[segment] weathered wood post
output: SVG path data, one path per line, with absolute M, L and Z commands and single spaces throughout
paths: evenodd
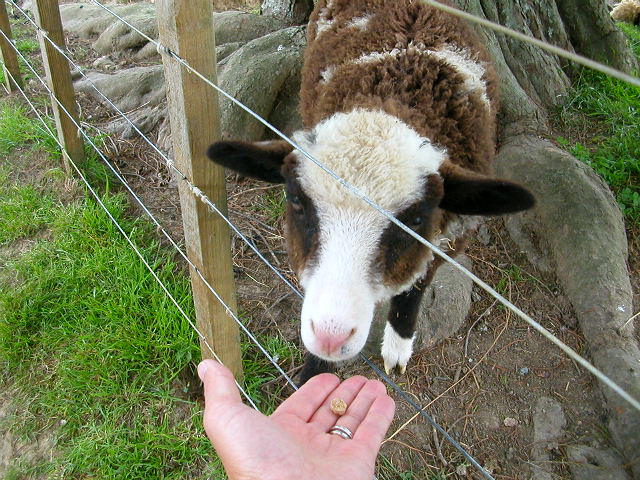
M 205 152 L 210 144 L 220 138 L 218 97 L 216 91 L 187 70 L 174 59 L 165 54 L 163 58 L 175 162 L 178 169 L 226 215 L 227 207 L 224 170 L 206 158 Z M 226 223 L 198 199 L 184 182 L 180 182 L 179 189 L 186 244 L 189 257 L 214 289 L 233 311 L 237 311 L 231 253 L 230 232 Z M 211 0 L 159 0 L 157 4 L 157 15 L 161 43 L 210 80 L 216 82 L 216 62 Z M 224 364 L 232 370 L 239 380 L 242 375 L 240 342 L 238 326 L 192 268 L 191 277 L 198 327 Z M 212 354 L 201 341 L 203 358 L 211 358 Z
M 52 103 L 58 136 L 64 148 L 63 157 L 64 166 L 67 171 L 71 172 L 69 158 L 75 163 L 81 163 L 84 159 L 84 143 L 74 121 L 77 117 L 75 95 L 68 61 L 44 36 L 42 32 L 38 32 L 38 36 L 49 87 L 52 92 Z M 34 11 L 37 23 L 42 31 L 59 47 L 64 50 L 65 43 L 60 13 L 57 0 L 36 0 Z M 57 103 L 56 98 L 63 105 L 64 109 Z
M 23 84 L 16 52 L 12 44 L 12 34 L 5 2 L 0 0 L 0 30 L 5 34 L 0 36 L 0 49 L 3 66 L 5 81 L 7 89 L 11 92 L 17 91 Z

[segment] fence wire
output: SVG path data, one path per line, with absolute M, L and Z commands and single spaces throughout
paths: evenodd
M 219 357 L 179 303 L 149 264 L 130 237 L 113 216 L 100 197 L 71 157 L 67 155 L 69 162 L 97 202 L 105 212 L 116 227 L 123 236 L 140 259 L 180 313 L 184 317 L 200 338 L 213 356 L 218 362 L 222 363 Z M 67 153 L 57 135 L 53 132 L 36 107 L 30 100 L 24 90 L 20 87 L 11 73 L 7 70 L 4 70 L 14 82 L 18 90 L 27 102 L 32 110 L 40 121 L 47 132 L 59 146 L 63 154 Z M 236 385 L 252 407 L 257 410 L 258 409 L 251 397 L 234 378 Z M 42 79 L 29 62 L 22 57 L 28 67 L 34 74 L 37 78 Z M 99 155 L 103 155 L 96 145 L 83 133 L 82 133 Z M 7 38 L 5 34 L 0 29 L 0 34 Z
M 572 359 L 582 366 L 633 406 L 636 410 L 640 411 L 640 401 L 636 400 L 607 376 L 528 315 L 474 274 L 433 244 L 394 217 L 392 213 L 379 206 L 357 188 L 350 184 L 307 152 L 290 138 L 247 106 L 226 92 L 208 78 L 195 69 L 177 54 L 133 25 L 121 16 L 97 0 L 89 0 L 94 4 L 105 10 L 125 24 L 155 46 L 160 53 L 176 60 L 185 68 L 250 115 L 288 143 L 354 195 L 366 203 L 423 245 L 428 247 L 436 254 L 472 280 L 476 284 L 531 326 L 543 336 L 553 343 Z M 469 20 L 479 23 L 488 22 L 487 27 L 493 28 L 499 25 L 476 16 L 448 7 L 454 15 L 463 16 Z M 548 47 L 553 47 L 555 53 L 568 59 L 584 64 L 578 55 L 542 42 Z M 541 41 L 504 27 L 501 32 L 524 41 L 523 37 L 530 43 L 536 44 Z M 617 73 L 617 77 L 634 84 L 640 85 L 640 80 L 613 69 Z M 600 66 L 599 70 L 607 72 L 611 68 L 597 62 L 592 62 Z M 432 0 L 420 0 L 431 4 Z M 438 6 L 443 5 L 433 1 Z
M 169 56 L 177 61 L 186 69 L 190 71 L 251 115 L 289 143 L 355 195 L 364 201 L 422 244 L 430 248 L 436 253 L 466 275 L 471 277 L 473 281 L 523 319 L 560 348 L 572 358 L 632 404 L 636 409 L 640 410 L 640 404 L 598 370 L 536 322 L 510 302 L 495 291 L 485 283 L 448 256 L 437 247 L 418 235 L 412 230 L 394 218 L 392 214 L 381 208 L 369 199 L 357 189 L 342 179 L 316 159 L 303 150 L 276 128 L 247 107 L 225 92 L 212 82 L 193 68 L 185 61 L 155 40 L 151 38 L 104 5 L 95 0 L 90 1 L 107 11 L 155 45 L 159 52 Z M 536 39 L 514 31 L 480 18 L 450 7 L 440 8 L 446 6 L 430 0 L 422 0 L 423 2 L 446 11 L 448 8 L 458 13 L 451 12 L 475 22 L 536 45 L 546 50 L 598 70 L 625 81 L 640 86 L 639 80 L 603 65 L 585 58 L 576 59 L 577 55 L 563 50 Z M 219 211 L 215 205 L 176 168 L 174 162 L 169 158 L 150 140 L 140 130 L 115 104 L 97 89 L 93 83 L 89 81 L 91 85 L 106 102 L 131 125 L 134 129 L 155 151 L 161 155 L 170 169 L 176 172 L 198 198 L 224 219 L 227 223 L 261 259 L 268 266 L 302 299 L 302 294 L 277 270 L 233 224 L 230 220 Z M 179 248 L 131 189 L 126 182 L 112 166 L 91 140 L 84 132 L 80 125 L 76 124 L 83 136 L 93 147 L 145 211 L 192 267 L 196 268 Z M 388 383 L 403 397 L 436 428 L 456 446 L 457 443 L 390 379 L 385 375 L 368 359 L 361 354 L 362 358 Z M 44 37 L 57 50 L 80 71 L 84 78 L 88 78 L 80 68 L 69 56 L 66 52 L 56 45 L 21 8 L 17 7 Z M 483 468 L 458 445 L 458 448 L 468 460 L 478 468 L 485 478 L 492 478 Z M 21 53 L 14 47 L 18 53 L 51 94 L 52 93 L 47 86 L 32 68 Z M 198 271 L 198 275 L 202 278 L 215 296 L 226 308 L 230 312 L 228 308 Z M 22 94 L 40 118 L 39 114 L 24 92 L 20 90 Z M 296 388 L 292 381 L 280 368 L 281 373 L 294 388 Z M 267 353 L 263 351 L 275 366 L 280 367 Z M 240 326 L 244 327 L 239 319 L 234 318 Z M 74 169 L 85 179 L 74 164 Z M 203 338 L 197 328 L 192 324 L 198 334 Z M 69 114 L 56 98 L 57 103 Z M 131 244 L 134 249 L 140 255 L 134 245 Z M 208 348 L 215 354 L 207 343 Z M 93 189 L 88 185 L 94 195 Z M 165 291 L 170 295 L 165 286 Z M 125 237 L 125 233 L 119 228 Z
M 125 119 L 126 119 L 139 135 L 163 157 L 169 167 L 175 170 L 187 184 L 191 191 L 213 211 L 222 217 L 228 224 L 254 251 L 292 290 L 295 294 L 302 298 L 302 293 L 285 278 L 256 248 L 222 212 L 208 198 L 202 191 L 190 183 L 187 178 L 175 166 L 174 162 L 160 150 L 147 136 L 143 134 L 133 122 L 107 97 L 81 72 L 83 76 L 108 104 Z M 361 358 L 410 405 L 438 431 L 473 465 L 478 468 L 485 478 L 492 478 L 474 458 L 456 441 L 422 408 L 405 393 L 395 382 L 382 372 L 367 358 L 363 354 L 359 354 Z M 169 240 L 177 247 L 173 241 L 148 209 L 113 166 L 105 160 L 106 164 L 122 183 Z M 263 352 L 272 363 L 276 366 L 287 381 L 294 389 L 298 388 L 292 380 L 279 366 L 275 361 L 262 347 Z M 80 71 L 80 67 L 58 46 L 45 35 L 47 40 Z M 198 270 L 200 277 L 226 308 L 226 306 Z M 185 256 L 185 260 L 195 267 Z M 254 340 L 257 345 L 261 347 L 258 341 Z M 251 335 L 247 328 L 246 333 Z
M 70 117 L 83 136 L 93 147 L 108 167 L 116 176 L 176 249 L 195 270 L 216 297 L 226 309 L 227 313 L 238 322 L 245 332 L 256 344 L 270 361 L 281 373 L 287 381 L 294 389 L 298 388 L 288 375 L 284 372 L 246 327 L 234 316 L 232 312 L 184 253 L 173 240 L 131 188 L 126 181 L 99 150 L 89 137 L 83 132 L 80 124 Z M 416 410 L 417 414 L 423 417 L 453 445 L 462 455 L 466 459 L 477 468 L 484 478 L 494 480 L 492 476 L 454 439 L 428 414 L 399 387 L 396 383 L 383 373 L 367 358 L 363 354 L 359 354 L 361 358 L 368 364 L 409 404 Z M 263 260 L 269 266 L 280 276 L 301 299 L 303 294 L 298 290 L 280 274 L 237 228 L 198 188 L 191 184 L 173 164 L 173 160 L 165 156 L 133 123 L 129 118 L 89 80 L 93 87 L 138 131 L 141 136 L 158 150 L 170 166 L 178 172 L 187 183 L 192 192 L 213 210 L 224 218 L 227 222 Z M 59 101 L 22 54 L 18 52 L 29 68 L 39 79 L 45 88 L 67 115 L 70 116 L 68 111 Z M 44 32 L 40 31 L 51 44 L 72 63 L 72 61 L 65 52 L 52 41 Z M 216 359 L 219 359 L 205 339 L 206 344 Z M 249 401 L 255 408 L 255 403 L 245 394 Z M 196 331 L 202 339 L 202 335 L 196 328 Z M 73 169 L 77 169 L 75 163 Z M 166 291 L 166 287 L 162 287 Z

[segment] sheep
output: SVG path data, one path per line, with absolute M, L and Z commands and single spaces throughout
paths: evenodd
M 610 13 L 611 16 L 614 20 L 624 22 L 630 23 L 634 25 L 640 25 L 640 0 L 621 0 L 623 1 L 616 5 Z
M 488 55 L 471 28 L 457 18 L 414 0 L 319 0 L 312 14 L 307 31 L 308 42 L 302 74 L 300 110 L 304 128 L 292 136 L 298 145 L 419 234 L 452 254 L 460 253 L 463 242 L 478 222 L 478 215 L 497 215 L 530 209 L 535 201 L 530 192 L 517 184 L 489 177 L 495 152 L 497 97 L 497 79 Z M 302 381 L 360 353 L 367 339 L 377 303 L 391 301 L 382 344 L 382 355 L 386 372 L 396 369 L 404 373 L 412 351 L 418 309 L 424 292 L 442 259 L 347 190 L 284 140 L 260 142 L 221 141 L 210 146 L 207 154 L 213 161 L 250 177 L 286 185 L 286 235 L 289 260 L 305 292 L 301 315 L 301 337 L 309 353 L 300 377 Z

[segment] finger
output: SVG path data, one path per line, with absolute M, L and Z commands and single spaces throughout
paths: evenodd
M 386 395 L 386 388 L 382 383 L 376 380 L 368 380 L 357 394 L 353 401 L 349 404 L 345 414 L 335 420 L 335 424 L 348 428 L 353 433 L 357 432 L 361 424 L 369 412 L 376 399 Z
M 386 433 L 392 422 L 395 410 L 395 403 L 393 399 L 385 394 L 385 395 L 377 397 L 371 406 L 367 414 L 358 427 L 354 435 L 354 441 L 360 442 L 365 444 L 366 449 L 376 456 Z
M 242 403 L 240 395 L 233 375 L 230 370 L 221 364 L 213 360 L 204 360 L 198 366 L 198 374 L 204 384 L 205 406 L 205 411 L 213 405 L 220 403 Z
M 360 376 L 355 376 L 344 381 L 329 395 L 311 418 L 310 422 L 322 431 L 326 432 L 335 424 L 339 416 L 331 411 L 331 400 L 334 398 L 342 399 L 349 407 L 360 391 L 367 382 L 367 378 Z
M 339 378 L 332 374 L 325 373 L 313 377 L 298 390 L 282 403 L 275 411 L 273 415 L 278 415 L 289 414 L 294 415 L 306 423 L 326 400 L 329 395 L 337 388 L 340 382 Z

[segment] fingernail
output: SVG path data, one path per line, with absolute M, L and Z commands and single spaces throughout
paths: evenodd
M 206 360 L 202 360 L 204 361 L 201 361 L 197 368 L 198 375 L 203 383 L 205 378 L 206 373 L 210 367 L 210 363 Z

